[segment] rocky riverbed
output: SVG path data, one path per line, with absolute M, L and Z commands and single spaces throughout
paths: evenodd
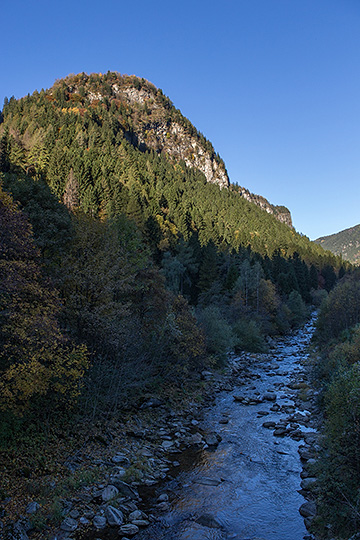
M 203 372 L 202 377 L 207 390 L 204 402 L 191 404 L 180 412 L 172 410 L 155 397 L 145 401 L 137 414 L 132 414 L 126 423 L 119 422 L 112 435 L 100 445 L 86 450 L 68 458 L 68 466 L 74 469 L 90 468 L 99 472 L 99 482 L 81 486 L 74 495 L 61 499 L 63 519 L 56 533 L 45 532 L 41 538 L 90 540 L 118 538 L 144 540 L 206 540 L 234 539 L 297 540 L 313 538 L 306 532 L 317 510 L 311 491 L 317 482 L 310 471 L 319 449 L 315 405 L 316 395 L 309 385 L 307 370 L 308 355 L 306 349 L 313 331 L 312 320 L 305 327 L 287 338 L 274 341 L 268 354 L 243 354 L 231 357 L 225 374 Z M 34 497 L 29 503 L 22 519 L 17 522 L 18 538 L 26 540 L 32 536 L 30 520 L 41 509 Z

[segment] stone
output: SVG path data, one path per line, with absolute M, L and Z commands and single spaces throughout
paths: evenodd
M 107 523 L 106 517 L 98 514 L 94 516 L 93 520 L 93 524 L 96 529 L 103 529 L 106 527 Z
M 136 490 L 131 486 L 117 477 L 112 477 L 111 479 L 112 485 L 116 487 L 118 490 L 121 496 L 128 497 L 132 499 L 136 499 L 140 498 Z
M 274 430 L 273 435 L 275 436 L 279 436 L 277 437 L 283 436 L 287 434 L 287 429 L 283 427 L 278 427 Z
M 140 408 L 142 410 L 150 408 L 154 408 L 159 407 L 164 405 L 164 401 L 161 400 L 157 398 L 154 397 L 149 399 L 142 404 Z
M 116 497 L 119 493 L 119 492 L 118 488 L 113 485 L 107 485 L 103 490 L 101 495 L 103 502 L 107 502 L 111 500 Z
M 194 483 L 202 485 L 213 486 L 218 486 L 221 482 L 221 480 L 220 479 L 205 477 L 201 477 L 199 478 L 194 480 Z
M 112 506 L 108 506 L 105 510 L 105 515 L 108 525 L 113 526 L 118 526 L 122 525 L 124 520 L 124 516 L 122 512 L 118 509 Z
M 31 501 L 27 506 L 25 512 L 28 514 L 33 514 L 37 512 L 40 508 L 40 504 L 34 501 Z
M 315 477 L 305 477 L 301 482 L 301 487 L 302 489 L 307 490 L 314 486 L 317 480 Z
M 271 392 L 266 392 L 263 397 L 264 400 L 267 401 L 276 401 L 277 396 L 276 395 L 275 393 Z
M 165 450 L 169 448 L 173 447 L 174 443 L 172 440 L 164 440 L 162 443 L 162 448 L 166 449 Z
M 141 527 L 146 527 L 150 525 L 150 522 L 148 520 L 142 519 L 132 520 L 132 524 L 135 525 L 140 528 Z
M 129 465 L 130 463 L 129 459 L 124 454 L 118 453 L 120 454 L 117 454 L 111 458 L 111 461 L 116 464 L 124 464 Z
M 202 515 L 194 521 L 199 524 L 206 527 L 211 528 L 221 529 L 222 527 L 221 523 L 211 514 L 205 514 Z
M 76 530 L 78 526 L 78 524 L 76 520 L 70 517 L 66 517 L 63 521 L 60 526 L 60 529 L 66 532 L 72 532 Z
M 167 502 L 169 499 L 169 498 L 168 494 L 164 493 L 162 494 L 158 497 L 157 502 L 165 502 L 163 501 Z
M 269 428 L 267 429 L 275 428 L 276 424 L 276 422 L 272 421 L 267 421 L 262 424 L 262 426 L 265 428 Z
M 119 534 L 124 536 L 125 535 L 133 536 L 139 532 L 139 527 L 133 524 L 123 524 L 125 525 L 121 525 L 119 529 Z
M 218 445 L 221 439 L 221 438 L 217 433 L 213 432 L 212 433 L 208 433 L 204 438 L 205 438 L 205 442 L 210 446 L 214 446 Z
M 300 506 L 299 511 L 303 518 L 313 518 L 316 514 L 316 505 L 314 501 L 307 501 Z
M 134 510 L 136 511 L 131 512 L 128 517 L 129 521 L 133 522 L 132 521 L 141 519 L 143 517 L 143 513 L 139 510 Z

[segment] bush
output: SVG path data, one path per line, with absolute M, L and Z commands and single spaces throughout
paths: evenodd
M 233 335 L 231 327 L 221 313 L 219 308 L 213 306 L 209 306 L 198 312 L 198 320 L 204 332 L 207 352 L 215 356 L 218 361 L 224 361 L 226 357 L 226 353 L 233 348 Z
M 299 292 L 295 291 L 292 291 L 289 296 L 287 303 L 287 305 L 290 310 L 290 322 L 291 326 L 296 327 L 300 326 L 304 323 L 307 316 L 307 309 L 305 304 Z
M 267 348 L 265 340 L 257 323 L 253 320 L 241 319 L 234 324 L 233 330 L 235 341 L 235 351 L 237 352 L 245 350 L 251 352 L 266 352 Z

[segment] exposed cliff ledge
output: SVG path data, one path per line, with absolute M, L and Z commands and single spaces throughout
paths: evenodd
M 195 137 L 189 134 L 188 129 L 172 118 L 161 118 L 161 106 L 156 100 L 156 96 L 147 89 L 126 88 L 122 90 L 114 84 L 113 89 L 117 97 L 125 96 L 131 105 L 138 104 L 153 110 L 158 113 L 150 116 L 155 116 L 153 121 L 150 117 L 148 122 L 142 124 L 141 129 L 134 133 L 130 134 L 131 141 L 141 148 L 150 148 L 160 152 L 164 152 L 178 160 L 184 160 L 187 166 L 196 168 L 204 174 L 208 182 L 217 184 L 221 187 L 229 187 L 229 179 L 224 165 L 221 160 L 217 159 L 213 149 L 208 149 L 204 148 L 199 134 Z
M 240 186 L 234 186 L 234 190 L 247 200 L 255 204 L 267 212 L 275 216 L 280 222 L 284 223 L 290 227 L 293 228 L 292 220 L 290 211 L 284 206 L 280 206 L 272 205 L 268 200 L 263 197 L 259 195 L 254 194 L 245 188 Z

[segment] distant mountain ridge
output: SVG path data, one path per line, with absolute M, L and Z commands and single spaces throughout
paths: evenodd
M 347 260 L 355 264 L 360 264 L 360 224 L 334 234 L 318 238 L 314 241 L 323 247 L 323 248 L 332 252 L 336 255 L 341 255 L 343 259 Z

